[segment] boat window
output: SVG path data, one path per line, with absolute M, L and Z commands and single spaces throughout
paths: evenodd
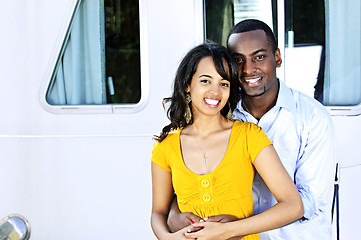
M 46 102 L 50 105 L 100 105 L 117 104 L 118 107 L 125 103 L 129 109 L 129 104 L 136 104 L 142 99 L 141 92 L 140 36 L 139 19 L 139 2 L 131 0 L 105 0 L 101 1 L 84 0 L 78 1 L 66 35 L 46 93 Z
M 351 0 L 343 3 L 337 0 L 288 0 L 282 1 L 260 0 L 204 0 L 205 14 L 204 28 L 205 32 L 205 39 L 210 39 L 226 46 L 226 40 L 228 32 L 232 26 L 241 20 L 249 18 L 256 18 L 264 21 L 272 28 L 276 35 L 283 59 L 283 73 L 278 75 L 287 85 L 304 93 L 316 99 L 324 105 L 328 107 L 334 115 L 356 115 L 361 113 L 361 2 L 357 0 Z M 352 111 L 347 113 L 338 110 Z M 333 110 L 339 111 L 339 113 L 333 112 Z
M 249 18 L 254 18 L 259 19 L 267 23 L 272 28 L 275 33 L 277 33 L 277 7 L 276 0 L 204 0 L 205 16 L 204 26 L 205 38 L 226 46 L 226 42 L 229 30 L 237 23 L 242 20 Z
M 352 0 L 342 3 L 336 0 L 325 1 L 326 13 L 326 76 L 324 86 L 324 101 L 325 105 L 350 106 L 360 105 L 361 101 L 361 2 L 357 0 Z
M 361 17 L 360 11 L 361 7 L 360 1 L 356 0 L 352 0 L 342 4 L 336 0 L 300 0 L 296 1 L 288 0 L 286 3 L 286 49 L 285 56 L 287 61 L 285 69 L 286 83 L 290 86 L 300 90 L 315 98 L 326 106 L 358 106 L 361 102 L 361 33 L 360 29 Z

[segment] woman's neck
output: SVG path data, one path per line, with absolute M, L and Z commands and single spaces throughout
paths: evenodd
M 233 121 L 227 119 L 220 115 L 221 116 L 203 117 L 196 117 L 193 122 L 193 124 L 189 126 L 189 130 L 194 134 L 201 136 L 208 136 L 212 134 L 213 133 L 227 129 L 233 124 Z

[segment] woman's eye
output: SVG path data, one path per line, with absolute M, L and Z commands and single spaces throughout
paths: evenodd
M 229 83 L 221 83 L 221 86 L 224 87 L 229 87 Z
M 203 83 L 209 83 L 209 80 L 205 79 L 201 79 L 200 82 Z

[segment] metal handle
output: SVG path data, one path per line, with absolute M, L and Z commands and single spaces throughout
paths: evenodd
M 21 215 L 17 214 L 11 214 L 4 218 L 4 219 L 0 220 L 0 240 L 28 240 L 30 237 L 30 225 L 27 219 Z

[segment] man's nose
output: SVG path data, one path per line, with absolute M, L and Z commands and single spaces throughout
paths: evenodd
M 252 61 L 245 61 L 243 65 L 243 67 L 242 72 L 247 75 L 251 74 L 255 71 L 256 67 L 254 62 Z

